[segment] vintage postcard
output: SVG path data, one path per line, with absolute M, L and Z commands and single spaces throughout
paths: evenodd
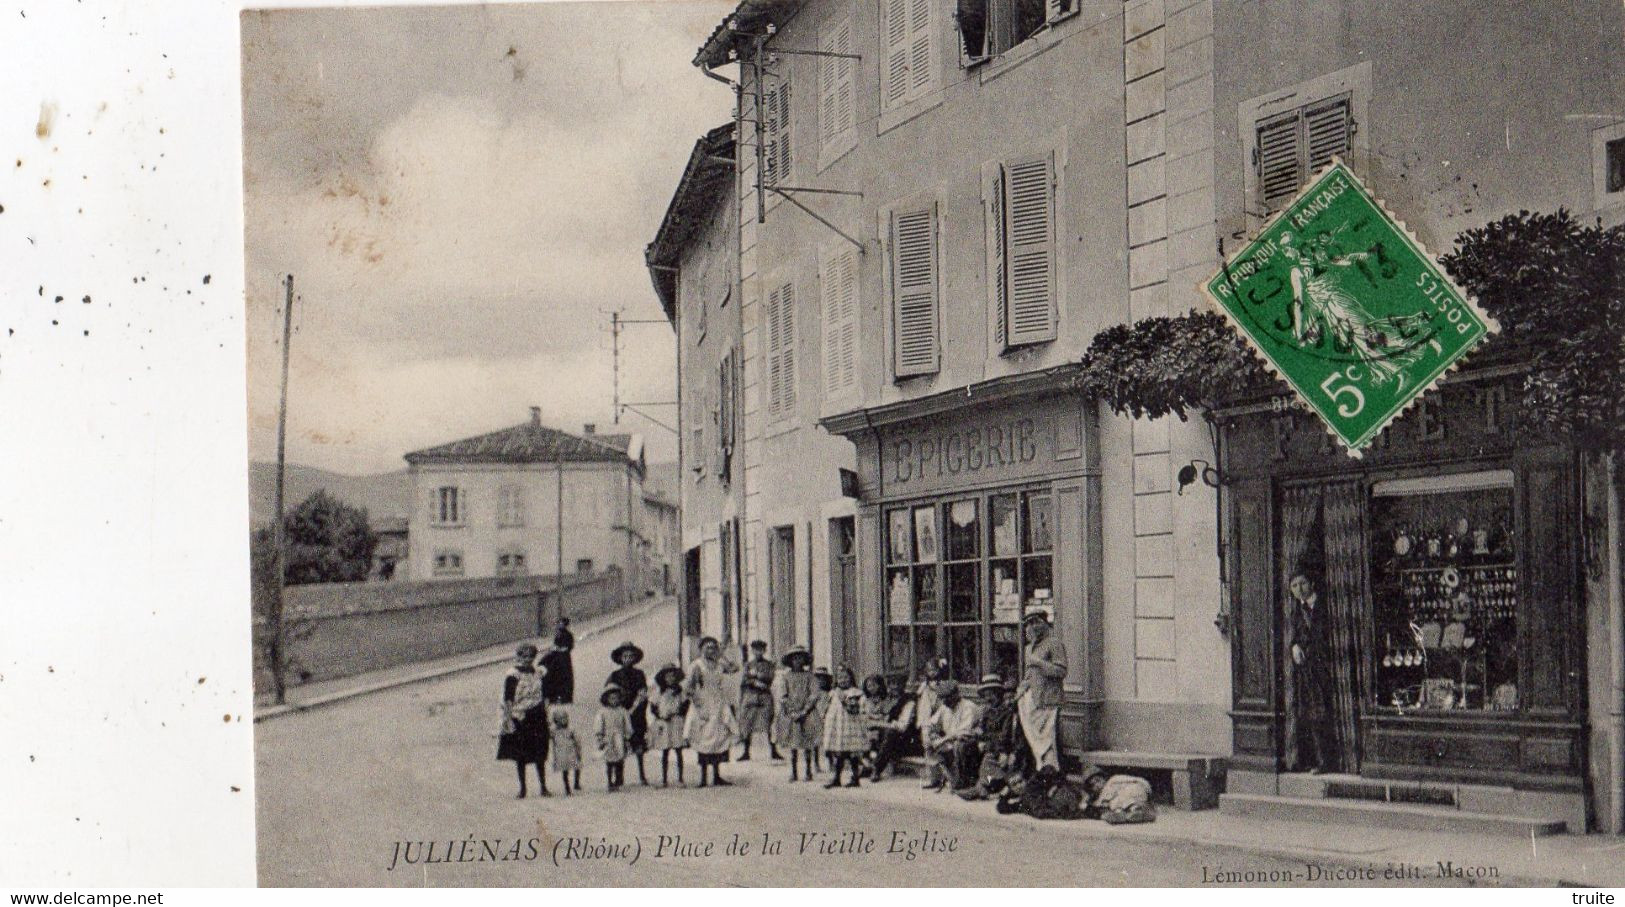
M 244 10 L 241 32 L 250 524 L 258 883 L 264 886 L 740 886 L 1437 887 L 1625 884 L 1625 617 L 1625 367 L 1625 8 L 1612 0 L 1380 3 L 1357 0 L 640 0 Z

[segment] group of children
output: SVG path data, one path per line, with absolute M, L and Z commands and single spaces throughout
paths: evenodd
M 640 782 L 648 785 L 643 757 L 650 748 L 661 751 L 661 786 L 669 784 L 671 756 L 675 755 L 677 782 L 683 784 L 687 698 L 682 687 L 684 672 L 675 664 L 669 663 L 656 672 L 653 696 L 644 672 L 635 666 L 645 657 L 641 648 L 629 641 L 618 646 L 610 656 L 618 668 L 610 674 L 599 696 L 600 707 L 592 723 L 592 741 L 605 768 L 607 790 L 613 792 L 625 785 L 625 760 L 635 758 Z M 542 796 L 549 796 L 544 762 L 560 775 L 566 796 L 581 788 L 582 739 L 570 725 L 569 697 L 544 697 L 537 662 L 538 647 L 528 643 L 518 646 L 514 662 L 505 679 L 497 759 L 516 762 L 520 799 L 527 796 L 527 766 L 534 765 Z
M 741 711 L 762 716 L 740 721 L 739 734 L 747 760 L 753 730 L 767 730 L 774 758 L 789 758 L 789 782 L 812 781 L 826 759 L 832 776 L 824 788 L 858 787 L 863 776 L 877 781 L 905 755 L 920 751 L 926 760 L 925 788 L 951 789 L 966 799 L 1000 798 L 1000 811 L 1068 813 L 1054 804 L 1070 799 L 1079 815 L 1131 822 L 1151 821 L 1150 786 L 1139 777 L 1090 774 L 1079 791 L 1059 777 L 1046 779 L 1035 767 L 1017 717 L 1012 684 L 991 673 L 980 680 L 975 701 L 964 697 L 940 660 L 929 665 L 913 696 L 892 695 L 884 677 L 871 674 L 859 689 L 851 668 L 814 668 L 808 648 L 796 644 L 780 657 L 784 671 L 747 671 L 741 693 L 758 692 L 747 682 L 754 676 L 767 691 L 766 703 L 749 703 L 743 694 Z M 611 651 L 615 666 L 601 692 L 591 732 L 610 793 L 624 786 L 625 760 L 635 759 L 640 784 L 648 785 L 643 755 L 660 750 L 661 787 L 668 786 L 673 762 L 678 785 L 684 785 L 684 752 L 689 746 L 690 695 L 682 668 L 669 662 L 656 672 L 652 690 L 642 669 L 643 650 L 628 640 Z M 517 762 L 520 799 L 527 795 L 526 765 L 535 765 L 543 796 L 549 796 L 543 762 L 560 774 L 565 795 L 581 788 L 582 741 L 571 727 L 567 703 L 545 695 L 534 644 L 520 645 L 504 683 L 503 716 L 497 759 Z M 765 642 L 753 642 L 753 664 L 765 663 Z

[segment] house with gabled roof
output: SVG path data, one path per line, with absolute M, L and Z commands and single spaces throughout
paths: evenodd
M 413 485 L 409 565 L 411 579 L 471 578 L 619 570 L 625 579 L 628 597 L 639 597 L 662 586 L 662 567 L 648 557 L 658 527 L 650 526 L 643 485 L 647 474 L 642 437 L 637 434 L 601 434 L 589 423 L 578 435 L 543 424 L 539 407 L 532 407 L 527 422 L 405 454 Z

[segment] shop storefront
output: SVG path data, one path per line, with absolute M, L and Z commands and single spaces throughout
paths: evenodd
M 830 431 L 847 435 L 857 447 L 861 490 L 858 521 L 858 619 L 866 669 L 916 680 L 930 661 L 946 658 L 953 679 L 973 686 L 984 672 L 1019 678 L 1021 666 L 1020 620 L 1030 607 L 1049 609 L 1070 657 L 1061 732 L 1064 745 L 1083 749 L 1095 738 L 1100 698 L 1099 458 L 1090 404 L 1079 395 L 1054 395 L 1055 382 L 1029 378 L 920 400 L 827 420 Z
M 1447 382 L 1399 420 L 1359 460 L 1348 457 L 1313 417 L 1276 401 L 1220 412 L 1230 583 L 1234 748 L 1231 772 L 1275 775 L 1321 762 L 1323 769 L 1375 778 L 1491 785 L 1541 792 L 1583 812 L 1585 791 L 1585 670 L 1578 460 L 1572 449 L 1523 440 L 1512 430 L 1516 375 L 1484 373 Z M 1315 657 L 1323 657 L 1324 716 L 1308 706 L 1298 672 L 1313 670 Z M 1305 596 L 1314 595 L 1319 616 L 1307 624 L 1299 617 Z M 1320 761 L 1311 750 L 1330 750 Z

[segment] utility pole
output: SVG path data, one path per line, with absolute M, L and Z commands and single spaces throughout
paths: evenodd
M 564 467 L 562 449 L 556 449 L 557 487 L 556 514 L 556 558 L 555 593 L 558 597 L 556 612 L 557 617 L 564 617 L 563 574 L 563 539 L 564 519 L 563 515 L 564 497 Z
M 285 580 L 285 447 L 293 293 L 293 276 L 290 272 L 285 279 L 285 298 L 283 328 L 280 396 L 277 439 L 277 465 L 275 485 L 275 522 L 273 528 L 274 570 L 274 595 L 270 603 L 268 656 L 273 680 L 276 705 L 285 703 L 286 693 L 283 614 L 283 600 Z
M 623 410 L 630 410 L 656 425 L 677 434 L 677 429 L 655 417 L 639 407 L 656 407 L 677 406 L 676 401 L 642 401 L 623 403 L 620 392 L 619 353 L 619 336 L 627 325 L 659 325 L 671 328 L 670 323 L 664 319 L 640 319 L 622 318 L 617 310 L 611 316 L 612 352 L 613 422 L 618 425 Z
M 619 389 L 619 349 L 620 319 L 619 312 L 615 310 L 612 314 L 612 371 L 613 395 L 612 422 L 619 425 L 620 410 L 621 412 Z

